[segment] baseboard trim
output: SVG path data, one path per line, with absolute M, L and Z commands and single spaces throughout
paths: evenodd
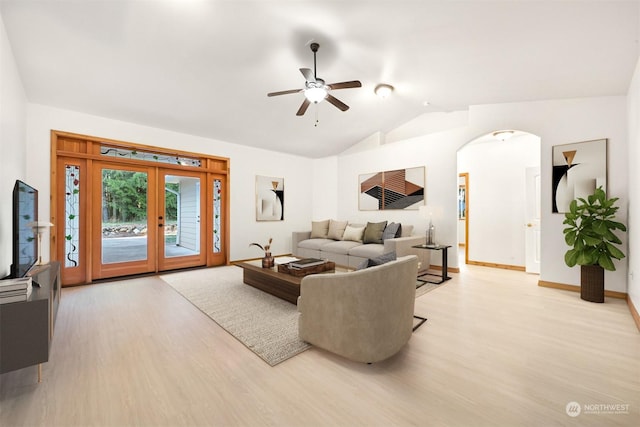
M 576 292 L 580 292 L 580 286 L 553 282 L 538 280 L 538 286 L 543 287 L 565 290 Z M 620 299 L 628 299 L 627 293 L 617 291 L 605 290 L 605 297 L 608 297 Z
M 447 270 L 448 272 L 453 273 L 459 273 L 460 271 L 461 270 L 457 267 L 448 267 Z M 438 265 L 432 265 L 434 264 L 430 265 L 429 269 L 434 270 L 442 271 L 442 266 Z
M 626 300 L 633 319 L 639 332 L 640 332 L 640 316 L 629 295 L 628 294 Z
M 472 265 L 503 269 L 526 272 L 526 270 L 525 266 L 508 265 L 504 264 L 490 263 L 477 261 L 473 261 L 469 260 L 466 264 Z

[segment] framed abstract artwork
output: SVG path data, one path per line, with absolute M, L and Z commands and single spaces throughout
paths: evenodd
M 284 221 L 284 178 L 269 177 L 263 176 L 256 176 L 256 221 Z
M 410 210 L 416 210 L 421 206 L 425 204 L 425 166 L 405 169 L 388 171 L 359 175 L 359 209 L 368 211 L 375 210 L 389 210 L 393 209 Z
M 585 198 L 594 193 L 596 188 L 601 187 L 606 193 L 607 181 L 607 139 L 589 141 L 555 146 L 552 149 L 552 213 L 568 213 L 571 201 L 578 198 Z

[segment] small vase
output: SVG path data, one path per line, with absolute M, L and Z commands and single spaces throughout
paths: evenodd
M 270 268 L 274 266 L 274 259 L 270 252 L 266 252 L 264 257 L 262 260 L 262 268 Z

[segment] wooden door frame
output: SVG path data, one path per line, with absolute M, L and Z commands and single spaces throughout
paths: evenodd
M 207 226 L 203 228 L 207 234 L 206 241 L 206 266 L 229 265 L 230 243 L 230 162 L 229 158 L 152 146 L 54 130 L 50 130 L 51 143 L 50 220 L 55 226 L 51 228 L 49 244 L 51 259 L 61 261 L 62 286 L 87 284 L 92 282 L 92 259 L 95 255 L 92 250 L 93 243 L 90 239 L 91 230 L 94 226 L 89 214 L 83 223 L 80 240 L 83 244 L 81 258 L 84 262 L 79 267 L 83 274 L 69 274 L 65 266 L 65 230 L 64 181 L 65 177 L 64 162 L 81 162 L 84 168 L 81 172 L 81 184 L 82 192 L 80 196 L 81 210 L 86 214 L 92 210 L 92 198 L 90 192 L 94 161 L 111 161 L 126 165 L 151 166 L 178 170 L 199 171 L 207 176 L 206 200 Z M 213 253 L 212 228 L 209 224 L 213 209 L 213 199 L 210 184 L 212 176 L 219 177 L 222 182 L 222 219 L 220 232 L 223 236 L 220 253 Z M 185 157 L 198 160 L 198 165 L 185 166 L 179 163 L 166 163 L 138 158 L 132 155 L 126 158 L 106 156 L 100 152 L 103 147 L 145 153 L 158 153 L 165 157 Z
M 91 197 L 93 209 L 87 213 L 92 219 L 93 227 L 89 229 L 91 246 L 93 255 L 91 259 L 92 267 L 92 279 L 99 279 L 154 272 L 158 272 L 157 245 L 158 240 L 157 211 L 157 168 L 150 165 L 129 165 L 106 161 L 102 161 L 93 163 L 93 168 L 90 172 L 92 176 L 92 192 Z M 145 260 L 140 260 L 107 264 L 103 264 L 101 254 L 103 236 L 102 225 L 102 209 L 95 209 L 102 206 L 102 170 L 109 169 L 147 173 L 147 255 Z M 101 190 L 96 191 L 99 185 Z
M 465 222 L 464 226 L 465 234 L 465 264 L 468 264 L 469 260 L 469 210 L 470 212 L 469 205 L 469 175 L 468 171 L 463 173 L 459 173 L 459 178 L 464 178 L 465 194 Z
M 158 231 L 157 250 L 157 259 L 158 263 L 157 270 L 162 271 L 191 267 L 193 262 L 197 260 L 200 265 L 206 265 L 207 252 L 206 237 L 207 222 L 206 205 L 207 174 L 199 171 L 186 171 L 182 170 L 178 171 L 157 167 L 158 176 L 157 183 L 157 213 L 158 221 L 162 221 L 166 224 L 166 218 L 163 214 L 163 220 L 158 219 L 164 207 L 165 189 L 162 178 L 168 174 L 175 176 L 194 178 L 198 178 L 201 184 L 200 189 L 199 198 L 201 202 L 199 215 L 201 219 L 200 236 L 200 251 L 198 254 L 189 256 L 167 258 L 165 253 L 164 232 L 160 233 L 160 226 L 155 227 Z M 204 218 L 204 226 L 201 224 Z

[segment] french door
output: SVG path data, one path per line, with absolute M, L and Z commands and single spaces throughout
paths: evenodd
M 62 286 L 90 283 L 94 280 L 192 267 L 224 265 L 229 263 L 229 158 L 173 150 L 52 130 L 51 195 L 51 259 L 61 261 Z
M 206 200 L 204 174 L 191 172 L 160 169 L 158 175 L 159 182 L 158 189 L 158 221 L 159 241 L 157 247 L 158 271 L 206 265 L 206 246 L 204 228 L 202 219 L 206 218 Z
M 204 234 L 201 219 L 206 217 L 206 204 L 201 201 L 206 199 L 203 173 L 161 168 L 149 166 L 125 165 L 106 162 L 93 162 L 93 207 L 92 218 L 93 278 L 97 279 L 206 265 L 206 256 Z

